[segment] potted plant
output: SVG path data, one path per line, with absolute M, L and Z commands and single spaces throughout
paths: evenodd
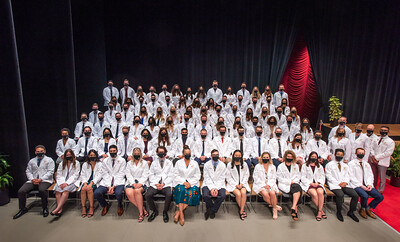
M 400 144 L 396 144 L 395 148 L 391 157 L 391 162 L 389 169 L 391 172 L 390 185 L 397 187 L 400 187 Z
M 342 104 L 336 96 L 331 96 L 333 97 L 329 98 L 329 119 L 331 127 L 337 126 L 338 120 L 341 116 L 343 112 L 341 109 Z
M 10 165 L 8 163 L 6 159 L 6 155 L 2 154 L 0 154 L 0 206 L 7 204 L 10 200 L 9 192 L 8 188 L 12 185 L 13 179 L 13 178 L 9 173 L 9 169 Z

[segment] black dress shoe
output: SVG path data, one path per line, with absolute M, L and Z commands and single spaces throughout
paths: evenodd
M 209 220 L 208 219 L 210 216 L 210 212 L 211 211 L 207 210 L 204 215 L 205 216 L 205 220 Z
M 337 214 L 336 214 L 339 221 L 343 222 L 344 220 L 342 215 L 341 212 L 337 212 Z
M 158 215 L 158 211 L 153 211 L 149 217 L 148 220 L 148 222 L 152 222 Z
M 13 216 L 13 219 L 17 219 L 29 211 L 25 208 L 24 209 L 20 209 L 18 213 Z
M 359 222 L 359 220 L 352 211 L 350 211 L 347 213 L 347 217 L 348 216 L 354 220 L 355 222 Z
M 212 210 L 210 213 L 210 218 L 213 219 L 215 218 L 215 214 Z
M 169 217 L 167 212 L 163 212 L 163 219 L 164 223 L 168 223 L 169 221 Z
M 43 211 L 43 217 L 47 217 L 49 214 L 48 208 L 44 208 Z

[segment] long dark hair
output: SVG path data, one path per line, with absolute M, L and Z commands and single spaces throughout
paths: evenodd
M 89 150 L 88 154 L 85 160 L 85 163 L 86 161 L 89 165 L 90 163 L 89 155 L 92 153 L 94 153 L 96 158 L 96 160 L 94 161 L 99 162 L 99 158 L 97 157 L 99 157 L 98 152 L 94 149 L 90 149 L 92 150 Z
M 239 152 L 241 155 L 240 166 L 241 164 L 241 169 L 243 169 L 243 155 L 241 151 L 239 150 L 235 150 L 232 155 L 231 168 L 233 169 L 235 165 L 234 157 L 235 153 Z
M 307 161 L 306 162 L 306 166 L 309 166 L 311 162 L 310 163 L 310 158 L 314 153 L 317 157 L 317 162 L 315 163 L 318 168 L 320 165 L 318 161 L 318 153 L 314 151 L 312 151 L 309 155 Z
M 147 140 L 149 141 L 152 140 L 152 136 L 150 132 L 147 128 L 143 129 L 141 132 L 141 136 L 143 136 L 143 134 L 146 130 L 147 131 L 149 136 Z
M 110 129 L 111 128 L 104 128 L 103 133 L 103 140 L 105 138 L 104 133 L 107 129 L 110 133 L 110 138 L 114 138 L 112 133 Z
M 66 160 L 66 155 L 69 153 L 73 154 L 72 155 L 72 160 L 73 168 L 77 167 L 76 166 L 76 157 L 72 149 L 67 149 L 64 153 L 62 164 L 62 169 L 64 170 L 68 163 L 67 158 Z

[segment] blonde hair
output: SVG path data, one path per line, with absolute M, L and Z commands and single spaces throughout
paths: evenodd
M 139 151 L 140 156 L 139 160 L 139 164 L 142 160 L 142 155 L 143 157 L 141 149 L 139 147 L 135 147 L 132 152 L 132 158 L 134 155 L 135 151 Z M 132 159 L 131 162 L 134 163 L 134 159 Z
M 271 156 L 269 152 L 263 152 L 261 155 L 261 159 L 259 161 L 260 164 L 263 164 L 262 159 L 263 156 L 265 155 L 269 155 L 269 162 L 267 163 L 272 164 L 273 164 L 273 162 Z

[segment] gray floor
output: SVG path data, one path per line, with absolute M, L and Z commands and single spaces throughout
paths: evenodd
M 82 218 L 75 202 L 71 201 L 66 204 L 63 216 L 59 219 L 52 217 L 44 218 L 40 215 L 41 211 L 40 204 L 34 202 L 29 212 L 17 220 L 13 220 L 12 216 L 17 212 L 17 199 L 12 199 L 11 203 L 0 208 L 0 229 L 1 241 L 50 241 L 54 242 L 71 241 L 200 241 L 304 241 L 313 241 L 312 233 L 316 241 L 376 241 L 380 242 L 389 241 L 400 241 L 400 235 L 381 221 L 370 219 L 361 219 L 360 223 L 356 223 L 346 216 L 343 223 L 339 222 L 334 215 L 328 212 L 328 219 L 320 222 L 315 221 L 313 206 L 301 205 L 300 221 L 294 222 L 289 215 L 289 210 L 285 206 L 277 221 L 273 221 L 270 209 L 260 203 L 254 203 L 254 210 L 248 210 L 248 217 L 244 222 L 238 218 L 236 206 L 232 204 L 228 205 L 229 212 L 221 209 L 214 220 L 204 221 L 201 205 L 198 212 L 193 206 L 186 213 L 186 223 L 183 227 L 173 223 L 172 219 L 167 225 L 163 223 L 162 216 L 158 216 L 152 223 L 148 223 L 146 219 L 141 225 L 137 221 L 138 214 L 136 209 L 131 203 L 121 218 L 116 215 L 116 202 L 114 202 L 108 214 L 102 218 L 99 208 L 95 212 L 95 216 L 91 218 Z M 34 198 L 27 201 L 32 204 Z M 172 218 L 172 208 L 169 216 Z M 50 204 L 55 203 L 52 198 Z

